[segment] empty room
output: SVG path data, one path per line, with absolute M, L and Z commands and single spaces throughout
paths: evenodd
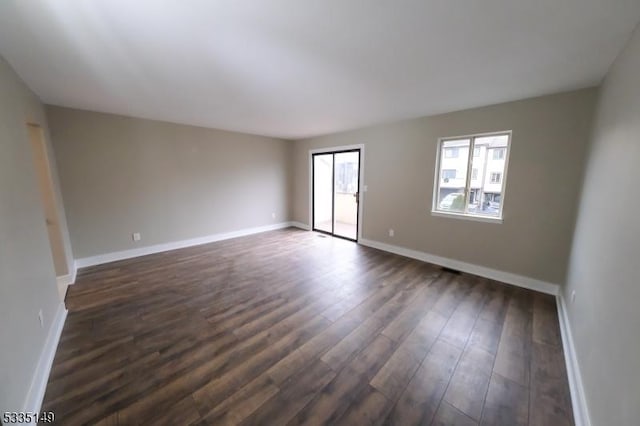
M 0 424 L 84 425 L 444 425 L 637 426 L 640 421 L 640 209 L 635 187 L 640 177 L 640 0 L 489 1 L 132 0 L 1 0 L 0 11 Z

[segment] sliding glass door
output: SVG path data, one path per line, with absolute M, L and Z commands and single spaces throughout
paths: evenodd
M 357 240 L 358 218 L 359 188 L 360 150 L 343 151 L 313 154 L 312 158 L 313 188 L 312 200 L 313 218 L 313 230 L 356 241 Z

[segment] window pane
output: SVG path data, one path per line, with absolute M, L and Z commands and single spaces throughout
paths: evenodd
M 335 182 L 334 205 L 334 234 L 356 240 L 357 237 L 357 213 L 358 207 L 356 195 L 358 191 L 359 157 L 359 152 L 344 152 L 335 154 Z
M 443 141 L 441 145 L 439 178 L 436 205 L 437 210 L 461 213 L 465 212 L 464 205 L 464 196 L 467 177 L 467 173 L 470 143 L 470 139 L 462 139 L 460 140 L 453 140 Z
M 470 186 L 469 209 L 470 214 L 499 217 L 501 213 L 501 207 L 503 180 L 504 172 L 506 161 L 506 153 L 508 142 L 508 135 L 496 135 L 479 137 L 475 139 L 475 150 L 479 150 L 479 155 L 472 158 L 472 167 L 474 170 L 474 175 Z M 477 179 L 475 176 L 475 170 L 477 170 Z
M 313 228 L 319 230 L 329 232 L 333 232 L 332 216 L 333 202 L 332 186 L 334 161 L 333 154 L 313 155 L 313 178 L 314 182 L 313 207 Z

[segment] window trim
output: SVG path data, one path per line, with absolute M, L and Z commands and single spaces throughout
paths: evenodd
M 436 163 L 434 173 L 434 183 L 432 197 L 431 216 L 452 218 L 491 223 L 503 223 L 504 217 L 505 193 L 508 170 L 512 141 L 512 130 L 505 130 L 495 132 L 479 133 L 457 136 L 450 136 L 438 138 L 436 157 Z M 467 212 L 472 172 L 469 171 L 470 166 L 472 168 L 473 155 L 475 147 L 475 141 L 477 138 L 490 136 L 500 136 L 505 135 L 508 137 L 505 155 L 503 159 L 505 163 L 501 181 L 501 198 L 499 215 L 495 217 L 474 214 Z M 442 150 L 442 144 L 448 141 L 461 139 L 469 139 L 469 154 L 467 160 L 467 174 L 466 184 L 464 190 L 464 204 L 465 212 L 450 212 L 437 209 L 438 194 L 440 185 L 439 181 Z

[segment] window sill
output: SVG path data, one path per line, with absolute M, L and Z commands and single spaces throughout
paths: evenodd
M 431 213 L 432 216 L 442 217 L 473 221 L 482 222 L 488 223 L 499 224 L 503 223 L 503 217 L 489 217 L 474 215 L 467 214 L 437 211 L 432 210 Z

